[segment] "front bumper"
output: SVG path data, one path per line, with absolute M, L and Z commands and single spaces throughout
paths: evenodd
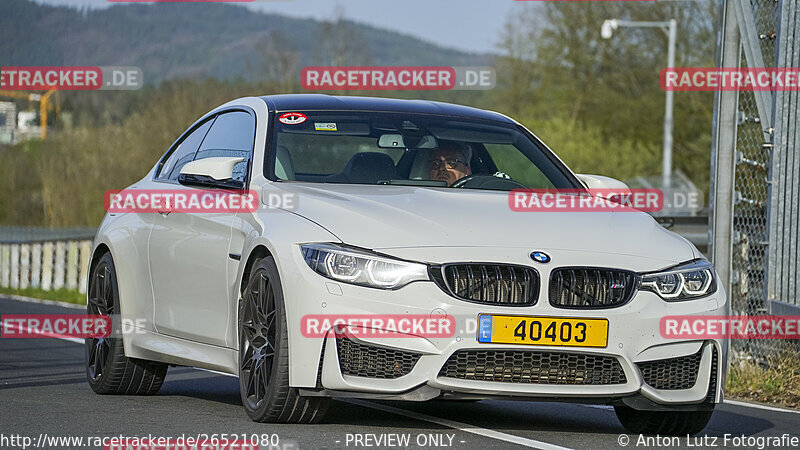
M 449 296 L 432 282 L 416 282 L 396 291 L 378 290 L 334 282 L 300 266 L 296 271 L 283 271 L 291 355 L 290 380 L 305 395 L 350 396 L 389 396 L 422 400 L 440 395 L 480 398 L 491 397 L 508 397 L 530 399 L 551 399 L 581 402 L 604 402 L 625 401 L 646 409 L 665 407 L 698 407 L 720 402 L 722 382 L 727 359 L 727 342 L 720 340 L 678 340 L 662 338 L 659 330 L 661 318 L 668 315 L 725 315 L 726 301 L 723 289 L 703 299 L 668 304 L 653 293 L 640 291 L 625 305 L 610 309 L 568 309 L 552 307 L 547 300 L 545 281 L 536 306 L 514 307 L 468 303 Z M 524 372 L 516 382 L 490 377 L 449 376 L 443 369 L 454 354 L 465 351 L 482 353 L 504 351 L 536 357 L 544 352 L 575 356 L 579 361 L 595 358 L 616 361 L 625 379 L 611 383 L 585 383 L 567 377 L 559 382 L 559 372 L 531 383 L 530 371 Z M 515 315 L 609 319 L 607 347 L 592 348 L 480 343 L 477 339 L 476 323 L 479 314 Z M 442 338 L 414 336 L 386 338 L 364 336 L 364 330 L 351 330 L 351 337 L 336 337 L 332 331 L 324 338 L 305 337 L 300 330 L 301 317 L 309 314 L 338 316 L 351 315 L 449 315 L 456 318 L 456 333 L 451 337 Z M 354 348 L 386 354 L 406 364 L 409 354 L 414 361 L 409 371 L 397 377 L 376 376 L 374 367 L 360 375 L 350 375 L 343 367 L 340 352 L 343 339 L 349 339 L 349 352 Z M 678 365 L 692 362 L 696 377 L 691 385 L 674 386 L 666 382 L 677 373 L 669 371 L 671 361 Z M 661 361 L 661 366 L 649 369 L 650 385 L 643 373 L 644 362 Z M 542 280 L 548 280 L 549 273 L 542 271 Z M 359 359 L 367 365 L 375 359 Z M 474 364 L 465 371 L 473 373 Z M 305 299 L 299 303 L 290 299 Z

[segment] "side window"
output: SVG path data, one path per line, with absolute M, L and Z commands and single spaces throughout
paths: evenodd
M 234 167 L 233 174 L 233 180 L 244 181 L 254 142 L 255 130 L 255 123 L 253 117 L 246 112 L 236 111 L 222 114 L 218 116 L 199 149 L 194 159 L 197 160 L 212 157 L 243 157 L 245 160 Z
M 187 163 L 193 160 L 198 148 L 206 135 L 214 120 L 208 120 L 185 138 L 172 152 L 168 157 L 159 170 L 156 179 L 164 181 L 168 180 L 177 181 L 178 176 L 182 167 Z

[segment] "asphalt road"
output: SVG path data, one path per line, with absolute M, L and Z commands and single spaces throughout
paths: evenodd
M 397 438 L 408 439 L 408 448 L 509 448 L 513 447 L 622 448 L 620 441 L 628 448 L 662 447 L 704 447 L 759 448 L 758 437 L 778 437 L 784 434 L 800 438 L 800 412 L 761 408 L 739 404 L 719 405 L 709 426 L 699 436 L 666 442 L 652 437 L 645 443 L 640 436 L 626 435 L 611 409 L 604 406 L 486 400 L 474 403 L 434 401 L 423 403 L 399 402 L 335 401 L 324 423 L 313 425 L 289 425 L 257 424 L 247 418 L 241 406 L 236 378 L 189 368 L 170 368 L 165 384 L 157 395 L 149 397 L 101 396 L 93 393 L 85 381 L 83 344 L 55 339 L 23 339 L 1 338 L 0 343 L 0 449 L 23 448 L 22 444 L 42 448 L 103 448 L 90 444 L 89 437 L 162 437 L 176 440 L 181 437 L 218 434 L 275 435 L 279 445 L 272 448 L 399 448 Z M 0 297 L 0 314 L 74 314 L 80 310 L 55 305 L 25 302 Z M 61 437 L 84 438 L 81 446 L 75 441 L 52 441 Z M 731 438 L 745 436 L 751 441 L 723 440 L 727 433 Z

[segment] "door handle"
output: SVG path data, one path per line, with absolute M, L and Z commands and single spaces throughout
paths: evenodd
M 163 216 L 163 217 L 167 217 L 171 212 L 170 210 L 166 210 L 162 211 L 160 210 L 157 212 Z

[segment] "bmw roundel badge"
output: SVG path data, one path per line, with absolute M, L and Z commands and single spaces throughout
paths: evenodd
M 530 254 L 531 258 L 535 261 L 542 263 L 546 263 L 550 262 L 551 259 L 549 255 L 543 252 L 539 251 L 535 251 Z

